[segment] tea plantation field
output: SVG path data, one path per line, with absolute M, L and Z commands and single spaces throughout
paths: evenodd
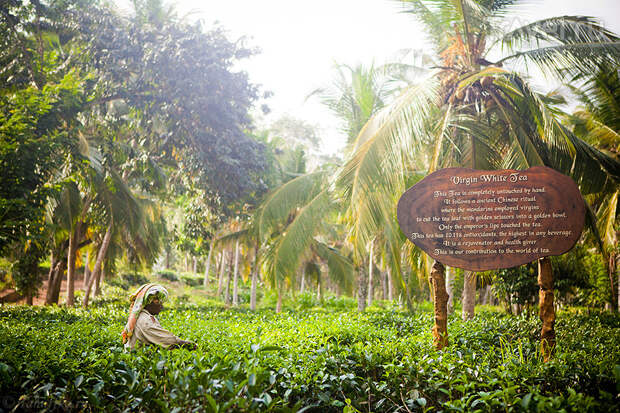
M 540 323 L 536 317 L 513 317 L 490 311 L 479 313 L 473 321 L 463 322 L 455 315 L 449 322 L 450 346 L 442 352 L 433 351 L 430 331 L 433 317 L 429 311 L 411 314 L 393 310 L 373 310 L 360 314 L 352 310 L 299 309 L 278 314 L 266 309 L 255 313 L 212 306 L 175 305 L 160 314 L 161 324 L 181 337 L 198 342 L 198 351 L 148 349 L 124 353 L 119 336 L 126 319 L 126 302 L 110 302 L 85 310 L 79 309 L 0 306 L 0 408 L 4 411 L 104 411 L 221 412 L 236 411 L 395 412 L 424 411 L 521 411 L 538 412 L 565 411 L 586 412 L 617 411 L 620 404 L 620 316 L 604 313 L 584 314 L 561 312 L 557 324 L 558 342 L 557 355 L 551 363 L 542 363 L 538 350 Z

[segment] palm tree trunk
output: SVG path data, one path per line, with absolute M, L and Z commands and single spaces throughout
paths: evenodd
M 111 216 L 109 224 L 98 252 L 94 268 L 93 269 L 93 274 L 90 278 L 85 290 L 85 294 L 83 300 L 83 307 L 88 307 L 90 294 L 93 283 L 99 276 L 100 271 L 101 273 L 103 261 L 107 253 L 108 248 L 110 243 L 113 229 L 113 219 Z
M 475 304 L 476 282 L 476 274 L 471 271 L 464 271 L 464 286 L 462 296 L 462 319 L 465 321 L 473 318 L 475 313 Z
M 226 278 L 226 282 L 224 296 L 224 300 L 227 305 L 230 304 L 230 295 L 231 297 L 230 290 L 232 278 L 232 272 L 230 267 L 227 272 Z M 231 253 L 232 255 L 232 250 Z
M 446 276 L 446 291 L 448 295 L 447 310 L 448 314 L 452 314 L 454 310 L 454 290 L 453 286 L 454 280 L 454 269 L 451 267 L 447 267 L 445 272 Z
M 488 284 L 484 289 L 484 299 L 482 300 L 482 304 L 485 305 L 486 305 L 490 304 L 491 296 L 492 293 L 490 284 L 489 286 Z
M 620 309 L 620 252 L 619 252 L 615 254 L 615 269 L 617 281 L 618 288 L 617 293 L 618 300 L 617 303 L 618 309 Z
M 50 255 L 50 269 L 48 275 L 48 279 L 46 297 L 45 304 L 48 305 L 52 303 L 50 301 L 54 283 L 54 278 L 57 271 L 56 267 L 58 263 L 57 264 L 55 258 L 53 250 Z
M 300 287 L 300 294 L 303 294 L 305 290 L 305 266 L 302 266 L 302 271 Z
M 93 295 L 93 297 L 99 296 L 101 294 L 101 290 L 100 285 L 101 287 L 101 282 L 105 277 L 105 268 L 106 266 L 105 261 L 102 265 L 101 270 L 98 272 L 95 283 L 95 287 Z
M 89 266 L 90 255 L 90 251 L 87 251 L 85 260 L 84 265 L 84 282 L 83 287 L 85 292 L 86 286 L 88 283 L 91 276 L 91 274 Z
M 358 268 L 358 289 L 357 293 L 358 297 L 358 311 L 363 312 L 366 307 L 367 297 L 367 293 L 366 289 L 368 284 L 367 280 L 367 276 L 364 265 Z
M 70 307 L 74 306 L 74 302 L 75 268 L 76 259 L 77 247 L 79 243 L 79 235 L 81 232 L 81 222 L 82 221 L 78 220 L 74 229 L 70 234 L 69 240 L 69 244 L 67 262 L 67 286 L 66 305 Z
M 256 311 L 257 297 L 258 272 L 259 270 L 258 266 L 259 262 L 258 257 L 259 250 L 258 241 L 255 246 L 254 257 L 254 262 L 252 274 L 251 296 L 250 297 L 250 307 L 252 311 Z
M 223 250 L 221 253 L 220 274 L 219 272 L 218 283 L 217 296 L 220 297 L 222 293 L 224 275 L 224 271 L 226 262 L 226 250 Z
M 618 303 L 618 287 L 620 286 L 615 285 L 616 275 L 615 273 L 617 272 L 615 267 L 617 262 L 616 257 L 612 252 L 609 256 L 608 263 L 607 267 L 609 276 L 611 291 L 611 308 L 612 312 L 617 312 L 619 308 Z
M 207 258 L 205 265 L 205 270 L 203 283 L 204 287 L 207 287 L 209 280 L 209 275 L 211 259 L 214 247 L 215 241 L 215 237 L 213 237 L 211 241 L 209 252 Z
M 387 278 L 385 269 L 383 256 L 381 256 L 380 266 L 381 270 L 380 272 L 380 276 L 382 291 L 382 300 L 386 300 L 387 298 Z
M 51 281 L 48 285 L 48 290 L 46 296 L 46 305 L 58 304 L 59 300 L 62 280 L 66 269 L 67 260 L 61 259 L 56 262 L 54 269 L 54 273 Z
M 388 295 L 388 300 L 391 302 L 393 302 L 394 298 L 393 289 L 393 283 L 391 273 L 391 269 L 388 265 L 387 271 L 387 275 Z
M 278 286 L 277 289 L 277 296 L 276 313 L 281 313 L 282 309 L 283 299 L 283 291 L 282 287 Z
M 538 260 L 538 283 L 540 288 L 539 293 L 540 318 L 542 322 L 541 339 L 541 351 L 545 362 L 549 361 L 553 354 L 555 345 L 555 329 L 554 331 L 555 321 L 554 294 L 553 290 L 554 286 L 553 274 L 550 259 L 546 257 Z
M 369 251 L 369 261 L 368 274 L 367 303 L 367 307 L 372 305 L 374 290 L 373 289 L 373 266 L 374 240 L 370 242 Z
M 238 269 L 239 263 L 238 264 L 239 258 L 239 240 L 236 241 L 235 250 L 234 276 L 233 289 L 232 302 L 233 306 L 238 306 L 239 302 L 238 301 L 238 285 L 239 273 Z
M 439 350 L 447 346 L 448 344 L 447 319 L 447 309 L 448 295 L 446 291 L 446 287 L 444 275 L 445 269 L 441 263 L 435 262 L 431 271 L 431 277 L 433 289 L 434 303 L 434 326 L 432 330 L 435 348 Z

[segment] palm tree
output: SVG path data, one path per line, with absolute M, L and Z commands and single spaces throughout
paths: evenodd
M 343 64 L 335 64 L 336 75 L 332 85 L 314 90 L 309 94 L 308 98 L 316 96 L 320 99 L 321 103 L 333 112 L 342 122 L 342 131 L 347 135 L 347 144 L 351 144 L 369 118 L 378 110 L 383 107 L 386 100 L 392 91 L 388 86 L 389 78 L 388 74 L 384 68 L 375 68 L 373 63 L 369 68 L 361 64 L 354 67 Z
M 302 175 L 289 181 L 271 193 L 257 210 L 253 218 L 254 224 L 254 231 L 261 245 L 265 244 L 265 251 L 262 265 L 265 273 L 272 286 L 278 293 L 279 310 L 285 285 L 294 286 L 296 274 L 303 262 L 303 257 L 307 257 L 312 252 L 326 260 L 330 269 L 329 274 L 344 285 L 346 279 L 350 277 L 348 261 L 336 250 L 316 238 L 322 231 L 326 230 L 329 220 L 325 218 L 338 209 L 333 190 L 328 184 L 329 170 L 322 170 Z
M 616 160 L 587 144 L 561 124 L 548 98 L 532 90 L 520 72 L 503 67 L 512 64 L 537 65 L 546 75 L 571 76 L 579 72 L 592 70 L 602 64 L 617 64 L 620 53 L 620 41 L 592 18 L 566 16 L 542 20 L 506 33 L 501 32 L 502 23 L 516 1 L 483 0 L 411 0 L 403 2 L 406 8 L 424 23 L 437 53 L 432 74 L 422 82 L 409 86 L 390 104 L 373 116 L 357 136 L 352 154 L 340 172 L 339 184 L 346 189 L 354 218 L 352 231 L 358 245 L 367 245 L 382 227 L 394 232 L 395 198 L 405 191 L 407 178 L 417 172 L 431 172 L 441 167 L 466 166 L 478 169 L 524 169 L 537 165 L 544 165 L 570 175 L 578 184 L 583 194 L 602 192 L 616 187 L 620 179 L 620 165 Z M 494 63 L 488 60 L 493 53 L 506 55 Z
M 322 103 L 334 113 L 341 121 L 343 125 L 343 131 L 347 136 L 347 144 L 351 147 L 360 132 L 369 119 L 383 107 L 390 96 L 397 90 L 392 87 L 390 82 L 394 79 L 393 74 L 399 74 L 399 80 L 403 79 L 403 75 L 410 66 L 403 64 L 399 65 L 388 65 L 378 68 L 359 65 L 354 68 L 346 65 L 336 65 L 337 75 L 335 80 L 331 86 L 315 90 L 310 96 L 316 95 L 320 98 Z M 374 238 L 358 244 L 355 232 L 351 232 L 349 237 L 354 247 L 353 259 L 358 277 L 358 310 L 363 311 L 367 304 L 371 304 L 373 255 Z M 343 196 L 342 204 L 346 206 L 343 212 L 343 219 L 347 222 L 349 227 L 355 227 L 357 213 L 356 208 L 350 201 L 350 193 L 345 190 L 341 195 Z M 400 238 L 398 233 L 387 228 L 387 232 L 393 237 L 381 236 L 382 231 L 378 230 L 374 236 L 393 242 L 391 243 L 382 243 L 379 247 L 387 249 L 392 248 L 389 256 L 393 257 L 392 262 L 400 262 L 400 254 L 395 254 L 394 237 Z M 400 275 L 400 271 L 396 271 L 391 274 Z
M 617 159 L 620 153 L 620 75 L 617 67 L 602 67 L 594 73 L 588 76 L 578 75 L 567 85 L 575 93 L 581 104 L 566 120 L 576 135 Z M 593 232 L 594 237 L 599 245 L 605 260 L 610 282 L 613 309 L 617 310 L 619 306 L 618 302 L 619 296 L 617 286 L 620 286 L 620 252 L 617 245 L 618 241 L 617 216 L 620 212 L 618 201 L 620 190 L 617 186 L 616 190 L 601 194 L 594 194 L 587 199 L 596 212 L 598 231 Z M 582 83 L 578 88 L 572 85 L 576 83 Z

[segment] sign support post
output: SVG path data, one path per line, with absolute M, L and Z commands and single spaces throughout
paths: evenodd
M 553 354 L 556 342 L 555 331 L 555 320 L 554 295 L 553 288 L 554 281 L 551 263 L 549 257 L 545 257 L 538 260 L 538 283 L 540 288 L 539 293 L 539 315 L 542 322 L 541 339 L 541 352 L 545 362 L 549 361 Z
M 434 326 L 432 330 L 435 348 L 439 350 L 447 346 L 448 344 L 447 321 L 447 305 L 449 297 L 446 290 L 445 281 L 445 267 L 440 262 L 436 261 L 433 266 L 431 272 L 431 278 L 433 287 L 434 301 Z

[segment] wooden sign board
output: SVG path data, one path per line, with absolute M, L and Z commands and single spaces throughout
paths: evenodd
M 462 168 L 446 168 L 431 174 L 405 192 L 399 201 L 397 211 L 398 221 L 402 230 L 409 239 L 433 258 L 443 264 L 474 271 L 508 268 L 528 263 L 542 257 L 563 254 L 572 248 L 580 236 L 585 221 L 585 205 L 579 190 L 571 178 L 546 167 L 533 167 L 524 171 L 511 170 L 484 171 Z

